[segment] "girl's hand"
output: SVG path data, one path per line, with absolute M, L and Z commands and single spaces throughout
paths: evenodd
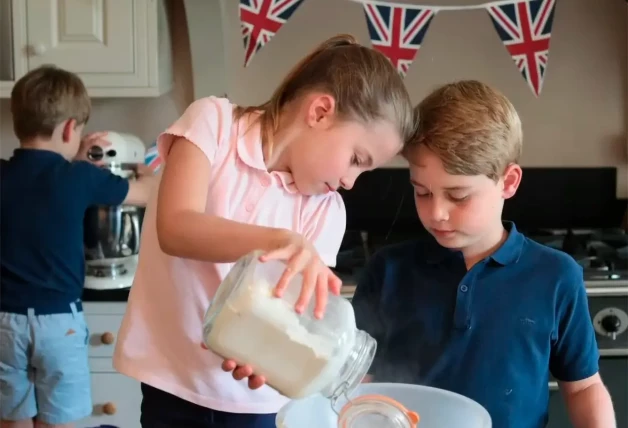
M 246 365 L 242 366 L 238 366 L 234 360 L 224 360 L 222 367 L 223 371 L 231 372 L 234 379 L 238 381 L 248 377 L 248 384 L 249 388 L 254 390 L 259 388 L 265 385 L 265 377 L 253 374 L 253 370 L 251 366 Z
M 303 277 L 303 282 L 300 295 L 294 308 L 298 313 L 302 313 L 308 305 L 313 294 L 315 294 L 316 302 L 314 313 L 316 318 L 322 318 L 325 308 L 329 291 L 336 295 L 340 294 L 341 281 L 322 261 L 313 245 L 302 236 L 290 231 L 281 231 L 286 233 L 280 240 L 274 249 L 259 257 L 262 262 L 269 260 L 287 260 L 286 268 L 275 289 L 275 296 L 280 298 L 290 281 L 296 274 L 301 273 Z M 248 377 L 248 388 L 257 389 L 263 386 L 267 380 L 262 376 L 254 375 L 252 366 L 240 365 L 234 360 L 224 359 L 222 366 L 223 371 L 231 372 L 234 379 L 238 381 Z
M 262 262 L 270 260 L 283 260 L 287 261 L 285 270 L 275 288 L 274 293 L 275 297 L 281 297 L 293 277 L 299 273 L 303 275 L 303 281 L 300 296 L 296 302 L 295 309 L 297 313 L 304 313 L 314 293 L 316 301 L 313 315 L 318 319 L 322 318 L 326 307 L 329 292 L 339 296 L 342 282 L 322 261 L 313 245 L 302 236 L 293 232 L 288 232 L 284 238 L 279 243 L 278 248 L 264 254 L 259 258 Z

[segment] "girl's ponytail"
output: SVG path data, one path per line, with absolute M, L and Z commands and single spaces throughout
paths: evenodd
M 288 73 L 274 92 L 269 100 L 262 106 L 265 113 L 262 119 L 262 126 L 264 137 L 267 137 L 268 133 L 277 129 L 279 125 L 279 118 L 281 110 L 284 104 L 295 96 L 300 87 L 294 83 L 300 80 L 298 77 L 302 75 L 315 58 L 325 51 L 336 48 L 350 46 L 359 44 L 354 36 L 347 34 L 340 34 L 326 40 L 319 45 L 305 57 L 298 62 Z
M 248 113 L 262 111 L 260 118 L 263 141 L 269 142 L 269 138 L 278 128 L 281 111 L 286 104 L 309 90 L 318 90 L 332 95 L 336 101 L 337 110 L 340 115 L 366 121 L 385 119 L 396 125 L 404 141 L 409 138 L 414 126 L 412 107 L 408 93 L 398 72 L 386 56 L 376 50 L 360 45 L 354 36 L 347 34 L 339 34 L 324 41 L 292 67 L 267 102 L 258 106 L 240 107 L 235 110 L 235 120 Z
M 295 96 L 295 91 L 301 88 L 295 87 L 294 83 L 298 78 L 319 54 L 324 51 L 340 47 L 350 46 L 359 44 L 356 38 L 349 34 L 340 34 L 330 38 L 319 44 L 316 48 L 294 65 L 273 93 L 270 99 L 261 105 L 238 108 L 235 113 L 235 118 L 237 119 L 248 113 L 259 111 L 263 112 L 261 118 L 262 136 L 264 141 L 268 141 L 268 137 L 279 125 L 279 118 L 281 110 L 284 104 Z

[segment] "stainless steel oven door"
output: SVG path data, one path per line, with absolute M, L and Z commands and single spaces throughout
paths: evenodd
M 613 403 L 618 427 L 628 427 L 628 355 L 624 356 L 602 357 L 599 362 L 600 374 L 611 396 Z M 548 386 L 550 390 L 549 409 L 549 420 L 547 428 L 569 428 L 573 427 L 569 419 L 566 407 L 555 380 L 551 379 Z

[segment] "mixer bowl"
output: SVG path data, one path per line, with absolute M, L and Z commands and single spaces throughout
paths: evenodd
M 85 259 L 89 267 L 100 267 L 119 266 L 120 260 L 139 254 L 140 234 L 145 208 L 136 206 L 126 205 L 109 206 L 98 205 L 89 207 L 84 218 L 84 245 Z M 136 165 L 131 163 L 119 162 L 110 159 L 102 166 L 114 174 L 131 181 L 136 179 Z M 109 151 L 116 153 L 120 151 L 124 153 L 130 151 L 133 145 L 127 143 L 114 133 L 110 133 L 108 138 L 111 138 L 115 141 L 120 140 L 117 145 L 112 144 L 117 150 L 110 147 Z M 103 148 L 93 145 L 90 149 L 91 157 L 95 160 L 100 160 L 93 154 L 103 152 Z
M 117 206 L 93 206 L 87 210 L 84 221 L 84 246 L 86 262 L 90 263 L 128 257 L 138 254 L 139 250 L 141 225 L 144 209 L 140 207 L 125 205 Z
M 492 428 L 492 423 L 489 413 L 480 405 L 467 397 L 445 390 L 423 386 L 405 384 L 385 383 L 366 383 L 359 386 L 350 396 L 355 397 L 359 395 L 374 394 L 383 395 L 397 401 L 410 410 L 419 414 L 420 418 L 418 428 Z M 332 409 L 330 401 L 321 395 L 316 395 L 302 399 L 291 401 L 280 410 L 276 418 L 276 427 L 281 428 L 338 428 L 338 416 Z M 359 428 L 389 428 L 399 426 L 392 424 L 386 426 L 379 417 L 371 423 L 367 420 L 359 423 Z M 335 407 L 338 411 L 347 403 L 347 399 L 340 399 Z

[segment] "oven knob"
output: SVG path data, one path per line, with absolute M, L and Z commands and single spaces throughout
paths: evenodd
M 619 331 L 621 327 L 621 321 L 619 317 L 615 315 L 606 315 L 601 321 L 601 325 L 604 330 L 609 334 L 610 334 L 612 339 L 615 340 L 616 336 Z

